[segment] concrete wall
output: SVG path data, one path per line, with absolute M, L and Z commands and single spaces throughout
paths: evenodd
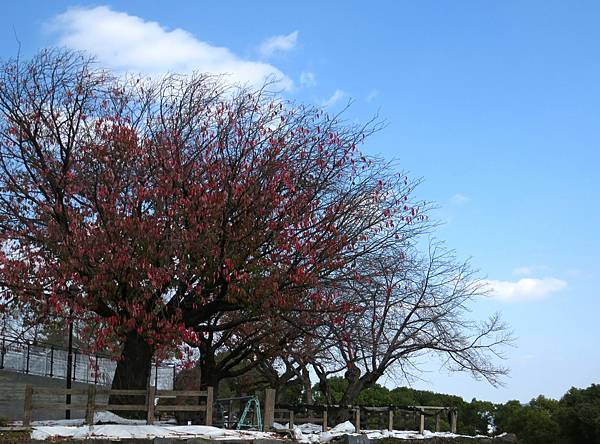
M 20 373 L 7 370 L 0 370 L 0 417 L 15 421 L 23 419 L 23 408 L 25 388 L 26 384 L 31 384 L 35 387 L 49 387 L 66 388 L 66 381 L 63 379 L 58 379 Z M 57 410 L 33 410 L 31 419 L 36 420 L 65 419 L 65 411 Z M 34 395 L 34 401 L 42 402 L 65 403 L 65 396 L 45 395 Z M 72 404 L 86 404 L 87 395 L 72 395 Z M 83 411 L 71 411 L 71 418 L 85 418 L 85 412 Z M 78 382 L 74 382 L 71 387 L 87 389 L 88 384 Z M 99 395 L 96 401 L 103 402 L 107 401 Z

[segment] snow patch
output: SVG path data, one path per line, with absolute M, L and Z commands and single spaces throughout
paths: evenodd
M 342 423 L 337 425 L 330 430 L 331 433 L 334 434 L 355 433 L 356 429 L 354 425 L 349 421 L 346 421 Z
M 56 439 L 106 439 L 115 440 L 135 438 L 139 439 L 170 438 L 185 440 L 193 438 L 202 438 L 212 440 L 228 440 L 281 439 L 280 434 L 255 431 L 238 431 L 198 425 L 190 426 L 180 426 L 158 422 L 153 425 L 148 425 L 142 420 L 132 420 L 124 418 L 109 412 L 97 412 L 94 417 L 94 426 L 84 425 L 82 419 L 45 421 L 36 421 L 32 423 L 32 433 L 31 438 L 35 440 Z M 312 444 L 321 443 L 327 443 L 342 435 L 349 434 L 356 435 L 354 426 L 349 420 L 334 427 L 324 433 L 320 425 L 308 423 L 294 426 L 293 431 L 294 439 L 299 442 Z M 451 438 L 461 436 L 447 432 L 431 432 L 426 430 L 423 434 L 413 431 L 365 430 L 361 432 L 371 440 L 375 440 L 389 437 L 401 439 L 423 439 L 433 437 L 442 437 Z M 289 429 L 289 424 L 274 423 L 272 427 L 276 430 Z

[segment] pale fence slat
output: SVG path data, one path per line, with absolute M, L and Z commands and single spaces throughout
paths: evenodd
M 147 406 L 146 404 L 142 405 L 130 404 L 132 405 L 122 404 L 108 404 L 110 405 L 97 406 L 99 411 L 100 410 L 110 410 L 121 411 L 125 410 L 140 411 L 145 411 L 147 410 Z
M 205 421 L 207 426 L 211 426 L 212 425 L 213 409 L 213 401 L 214 403 L 213 394 L 213 387 L 207 387 L 206 411 L 206 415 Z
M 155 411 L 155 406 L 156 388 L 152 386 L 151 385 L 148 389 L 147 404 L 147 424 L 152 424 L 154 423 Z
M 143 389 L 107 389 L 105 390 L 98 390 L 99 393 L 102 393 L 112 395 L 127 395 L 134 396 L 139 395 L 137 396 L 145 395 L 147 394 L 147 390 Z
M 273 389 L 266 389 L 265 391 L 264 414 L 263 413 L 264 421 L 264 427 L 265 431 L 269 431 L 273 428 L 273 424 L 275 420 L 275 399 L 276 391 Z
M 204 397 L 208 396 L 208 390 L 204 391 L 198 390 L 187 390 L 183 391 L 171 390 L 156 390 L 156 396 L 162 397 L 165 396 L 191 397 L 196 396 Z
M 88 388 L 88 393 L 86 410 L 85 423 L 89 425 L 92 425 L 94 421 L 95 408 L 96 392 L 96 386 L 91 384 Z
M 23 425 L 26 427 L 30 426 L 32 415 L 32 408 L 33 388 L 31 384 L 27 384 L 25 388 L 24 409 Z
M 360 419 L 360 409 L 361 408 L 357 407 L 355 409 L 355 423 L 356 433 L 360 433 L 361 428 Z

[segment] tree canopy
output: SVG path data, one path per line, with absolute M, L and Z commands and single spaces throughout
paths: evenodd
M 275 384 L 296 377 L 310 387 L 309 366 L 318 372 L 325 392 L 328 377 L 344 371 L 351 389 L 344 398 L 350 402 L 392 368 L 406 370 L 412 358 L 428 351 L 446 356 L 450 368 L 469 371 L 494 383 L 506 370 L 493 363 L 500 347 L 511 338 L 497 316 L 480 323 L 468 319 L 467 303 L 485 292 L 469 267 L 436 243 L 424 254 L 417 247 L 434 226 L 427 217 L 430 206 L 412 196 L 418 181 L 411 180 L 387 161 L 362 154 L 357 147 L 381 125 L 376 121 L 354 126 L 317 108 L 295 104 L 267 91 L 232 87 L 209 75 L 170 76 L 157 80 L 112 76 L 81 53 L 47 49 L 29 61 L 11 60 L 4 64 L 0 75 L 0 280 L 2 308 L 20 308 L 33 324 L 78 318 L 93 330 L 94 347 L 112 347 L 120 357 L 113 382 L 115 388 L 145 388 L 152 360 L 185 344 L 200 349 L 206 376 L 214 381 L 256 368 Z

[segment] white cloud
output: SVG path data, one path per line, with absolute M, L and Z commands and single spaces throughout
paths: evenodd
M 338 89 L 334 92 L 332 96 L 325 100 L 322 104 L 323 107 L 328 107 L 332 106 L 337 103 L 342 99 L 348 95 L 343 91 Z
M 471 199 L 465 195 L 460 193 L 456 193 L 458 194 L 453 195 L 450 200 L 452 204 L 457 205 L 461 205 L 466 203 Z
M 271 37 L 263 42 L 260 46 L 259 50 L 262 56 L 266 58 L 270 57 L 276 53 L 287 52 L 292 50 L 296 47 L 299 32 L 296 30 L 287 35 L 280 35 Z
M 366 101 L 369 102 L 370 102 L 374 99 L 379 95 L 379 91 L 376 89 L 374 89 L 370 91 L 366 97 Z
M 198 39 L 192 34 L 180 28 L 169 30 L 157 22 L 147 21 L 142 18 L 113 10 L 105 5 L 93 8 L 73 7 L 55 17 L 49 25 L 49 29 L 57 35 L 59 45 L 78 50 L 83 50 L 94 54 L 102 64 L 119 72 L 132 72 L 153 75 L 160 75 L 168 72 L 185 73 L 196 71 L 227 75 L 227 80 L 233 83 L 260 86 L 268 79 L 276 79 L 280 88 L 290 90 L 293 86 L 292 80 L 275 67 L 269 64 L 257 61 L 245 60 L 232 53 L 228 48 L 214 46 Z
M 485 283 L 489 286 L 490 292 L 490 297 L 498 300 L 507 301 L 537 300 L 542 299 L 548 295 L 559 291 L 567 287 L 567 282 L 556 278 L 544 278 L 540 279 L 532 278 L 523 278 L 516 281 L 485 280 Z
M 312 72 L 306 71 L 302 71 L 300 75 L 300 84 L 305 87 L 312 87 L 316 86 L 316 77 L 314 73 Z

